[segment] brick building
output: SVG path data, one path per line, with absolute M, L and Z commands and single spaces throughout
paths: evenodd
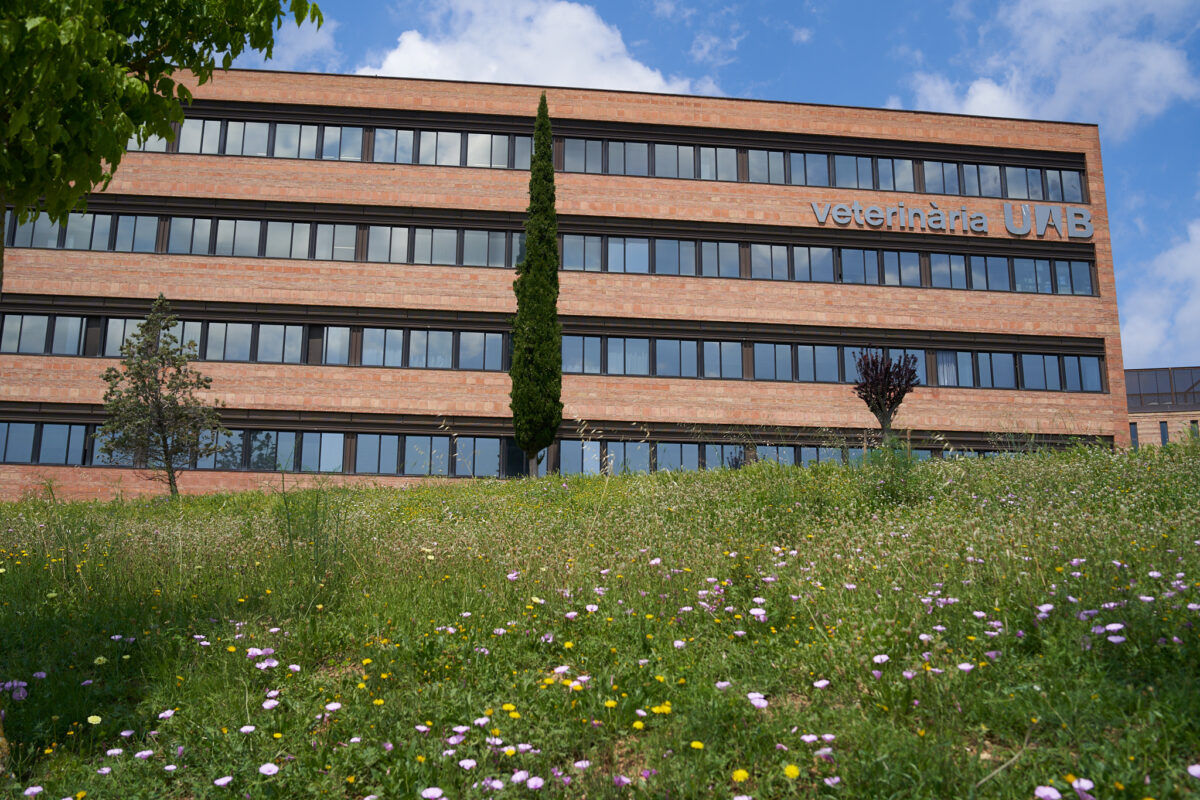
M 566 472 L 710 467 L 756 457 L 808 463 L 856 453 L 874 420 L 852 391 L 854 355 L 866 346 L 916 354 L 923 379 L 895 420 L 921 454 L 985 450 L 1087 437 L 1127 446 L 1129 434 L 1099 139 L 1096 126 L 741 100 L 550 88 L 562 257 L 560 309 L 564 331 L 564 425 L 547 461 Z M 273 468 L 395 485 L 422 475 L 504 475 L 517 468 L 508 414 L 507 333 L 514 263 L 520 258 L 536 87 L 348 76 L 232 71 L 201 88 L 174 142 L 150 141 L 127 155 L 111 185 L 65 226 L 7 219 L 0 355 L 0 494 L 11 497 L 50 479 L 71 496 L 103 496 L 147 490 L 140 472 L 99 462 L 91 436 L 101 419 L 102 373 L 158 292 L 170 298 L 233 431 L 227 451 L 184 475 L 184 490 L 249 488 L 278 479 Z
M 1177 442 L 1187 438 L 1200 436 L 1200 367 L 1177 367 L 1173 368 L 1131 369 L 1125 372 L 1129 414 L 1130 437 L 1133 446 Z

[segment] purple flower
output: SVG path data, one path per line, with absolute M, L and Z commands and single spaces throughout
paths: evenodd
M 279 701 L 275 699 L 266 699 L 262 704 L 262 709 L 269 710 L 273 709 L 279 705 Z
M 974 669 L 974 665 L 968 662 L 964 662 L 957 665 L 960 670 L 964 672 L 969 672 Z
M 325 710 L 331 712 L 336 712 L 342 708 L 342 704 L 338 702 L 330 702 L 325 705 Z
M 871 673 L 876 680 L 881 679 L 882 675 L 882 672 L 878 670 L 872 670 Z
M 106 751 L 106 755 L 111 757 L 115 757 L 120 755 L 124 752 L 122 748 L 111 748 Z
M 890 657 L 885 654 L 878 654 L 873 657 L 873 662 L 876 664 L 883 664 L 889 661 Z
M 459 761 L 458 764 L 462 769 L 467 770 L 473 769 L 476 765 L 476 761 L 472 759 L 466 758 Z
M 1194 778 L 1200 779 L 1200 763 L 1196 763 L 1198 764 L 1188 765 L 1187 770 L 1188 774 Z
M 438 798 L 442 798 L 444 795 L 443 791 L 438 787 L 435 786 L 423 789 L 420 796 L 426 800 L 438 800 Z M 510 578 L 511 580 L 516 578 Z
M 839 776 L 832 776 L 824 779 L 824 783 L 828 786 L 832 787 L 838 784 L 841 780 Z
M 1040 800 L 1061 800 L 1061 793 L 1052 787 L 1048 786 L 1039 786 L 1035 789 L 1034 796 Z
M 268 762 L 261 765 L 258 770 L 262 775 L 269 776 L 273 776 L 279 772 L 279 766 L 272 762 Z
M 213 781 L 214 785 L 222 788 L 228 786 L 233 780 L 232 776 L 227 775 L 217 779 Z
M 827 679 L 820 679 L 812 683 L 814 688 L 821 689 L 826 688 L 831 682 Z
M 110 767 L 102 767 L 96 770 L 97 774 L 102 775 L 108 775 L 112 771 Z
M 512 783 L 524 783 L 529 777 L 529 773 L 525 770 L 519 770 L 514 773 L 510 779 Z
M 29 787 L 24 790 L 23 795 L 27 797 L 31 797 L 35 796 L 39 794 L 43 791 L 43 787 L 35 785 Z
M 171 718 L 175 712 L 173 709 L 167 709 L 159 714 L 158 718 L 163 720 Z
M 574 762 L 573 766 L 577 769 L 581 770 L 586 770 L 592 763 L 588 760 L 585 759 Z M 1196 765 L 1195 767 L 1189 769 L 1189 770 L 1194 768 L 1200 770 L 1200 765 Z
M 532 790 L 537 790 L 543 787 L 545 783 L 544 779 L 538 776 L 531 776 L 526 782 L 526 787 Z
M 623 775 L 613 775 L 613 781 L 615 786 L 620 787 L 626 786 L 633 782 L 631 779 Z
M 716 689 L 723 691 L 728 688 L 732 684 L 728 681 L 718 681 L 715 685 Z
M 288 670 L 294 673 L 298 673 L 301 671 L 301 667 L 297 664 L 291 664 L 288 666 Z

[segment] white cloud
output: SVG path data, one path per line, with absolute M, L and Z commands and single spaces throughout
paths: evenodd
M 685 6 L 673 0 L 655 0 L 654 5 L 654 14 L 661 18 L 686 22 L 696 13 L 696 8 Z
M 897 95 L 889 95 L 884 105 L 885 108 L 895 110 L 902 110 L 904 107 L 901 98 Z
M 1138 287 L 1124 297 L 1121 307 L 1121 329 L 1124 360 L 1126 368 L 1189 365 L 1200 364 L 1200 217 L 1187 224 L 1187 238 L 1177 242 L 1145 264 L 1136 267 Z
M 336 71 L 342 66 L 342 55 L 336 44 L 335 37 L 339 24 L 336 20 L 327 17 L 319 28 L 311 21 L 299 26 L 287 21 L 276 33 L 273 57 L 267 61 L 256 52 L 250 53 L 238 59 L 235 65 L 242 68 L 266 68 L 280 70 L 309 71 Z
M 719 67 L 732 63 L 735 59 L 734 55 L 740 42 L 745 38 L 745 34 L 723 38 L 707 32 L 696 34 L 689 53 L 692 59 L 698 63 L 706 63 L 714 67 Z
M 1139 124 L 1164 112 L 1173 102 L 1200 97 L 1200 84 L 1193 72 L 1182 40 L 1196 29 L 1200 8 L 1191 0 L 1055 0 L 1016 0 L 1002 5 L 979 29 L 979 42 L 973 45 L 972 62 L 979 65 L 975 75 L 960 83 L 938 73 L 918 72 L 911 78 L 917 107 L 940 111 L 1100 122 L 1105 133 L 1120 139 L 1129 135 Z
M 604 22 L 593 7 L 565 0 L 511 0 L 502 3 L 485 0 L 434 0 L 428 15 L 427 33 L 407 29 L 400 36 L 395 47 L 377 61 L 358 68 L 359 74 L 467 80 L 698 94 L 720 94 L 712 78 L 666 76 L 631 56 L 618 28 Z
M 792 27 L 792 41 L 796 44 L 804 44 L 810 42 L 813 36 L 813 32 L 810 28 L 804 27 Z

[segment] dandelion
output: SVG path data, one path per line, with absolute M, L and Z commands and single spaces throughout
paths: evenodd
M 223 788 L 229 785 L 233 780 L 232 776 L 227 775 L 214 780 L 213 782 L 215 786 Z
M 94 725 L 100 724 L 102 720 L 100 716 L 96 715 L 91 715 L 87 717 L 87 723 Z
M 736 769 L 732 775 L 733 782 L 740 783 L 748 780 L 749 774 L 747 770 L 743 769 Z
M 259 773 L 265 776 L 273 776 L 279 772 L 279 766 L 272 762 L 268 762 L 261 765 L 258 769 Z
M 703 742 L 697 740 L 693 740 L 690 744 L 690 748 L 697 750 L 703 750 L 704 746 Z
M 784 769 L 784 773 L 787 778 L 794 780 L 798 778 L 800 774 L 800 768 L 794 764 L 787 764 Z

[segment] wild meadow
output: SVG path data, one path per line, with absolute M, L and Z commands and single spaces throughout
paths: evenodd
M 715 472 L 434 483 L 407 489 L 315 490 L 85 504 L 34 498 L 0 506 L 0 706 L 10 749 L 0 795 L 50 798 L 827 797 L 864 798 L 1182 798 L 1200 791 L 1200 444 L 1194 442 L 1127 453 L 1085 448 L 1001 458 L 793 468 L 764 463 Z

